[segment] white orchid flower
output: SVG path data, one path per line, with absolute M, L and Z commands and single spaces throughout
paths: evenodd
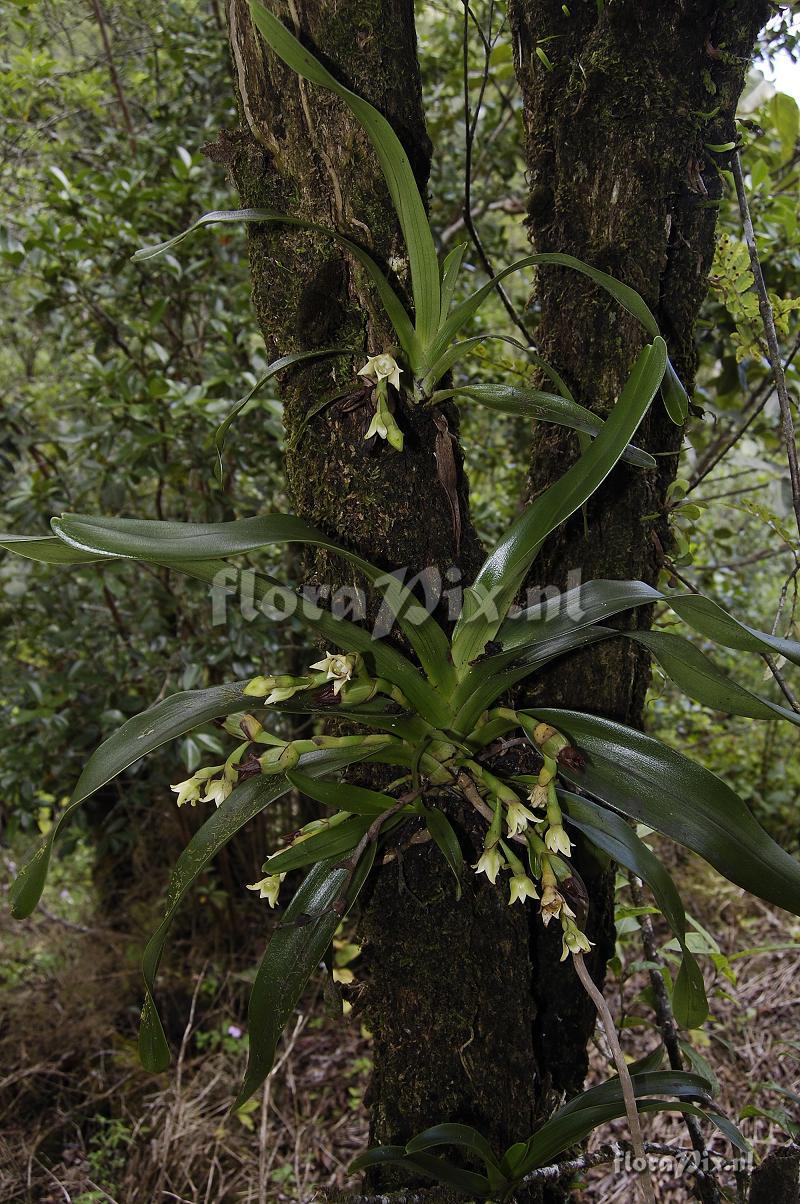
M 377 383 L 382 380 L 386 380 L 394 387 L 399 390 L 401 369 L 392 355 L 384 352 L 377 355 L 368 357 L 366 364 L 358 371 L 358 375 L 371 379 Z

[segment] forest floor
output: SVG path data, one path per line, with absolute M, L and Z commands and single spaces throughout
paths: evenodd
M 0 1199 L 6 1204 L 163 1204 L 310 1204 L 319 1188 L 351 1185 L 346 1165 L 368 1142 L 363 1100 L 370 1073 L 370 1040 L 357 1019 L 334 1016 L 338 1003 L 318 989 L 306 999 L 285 1039 L 278 1063 L 264 1090 L 239 1113 L 229 1114 L 245 1055 L 244 1014 L 252 969 L 211 945 L 197 959 L 198 933 L 189 934 L 168 952 L 163 977 L 167 1032 L 177 1055 L 171 1070 L 153 1078 L 138 1067 L 135 1045 L 139 990 L 136 966 L 146 917 L 125 933 L 95 925 L 88 868 L 76 885 L 73 862 L 68 886 L 57 864 L 40 910 L 22 925 L 9 919 L 6 906 L 0 912 Z M 740 1124 L 759 1158 L 784 1139 L 778 1110 L 793 1107 L 779 1088 L 797 1088 L 800 1023 L 800 923 L 731 887 L 696 860 L 679 857 L 672 869 L 694 917 L 720 948 L 704 961 L 713 1019 L 693 1044 L 713 1067 L 720 1084 L 718 1106 L 735 1120 L 749 1106 L 774 1114 L 745 1118 Z M 608 999 L 617 1019 L 624 1017 L 623 1044 L 631 1057 L 642 1057 L 658 1040 L 638 997 L 647 977 L 639 971 L 624 983 L 609 981 Z M 575 1187 L 574 1199 L 588 1204 L 633 1200 L 631 1177 L 601 1166 Z M 688 1148 L 681 1118 L 663 1114 L 645 1118 L 646 1140 Z M 664 1174 L 656 1193 L 659 1202 L 689 1201 L 691 1180 Z M 592 1077 L 607 1077 L 607 1063 L 599 1042 L 592 1054 Z M 638 958 L 632 937 L 622 936 L 623 962 Z M 624 1127 L 608 1127 L 596 1139 L 625 1138 Z M 731 1154 L 719 1137 L 711 1148 Z

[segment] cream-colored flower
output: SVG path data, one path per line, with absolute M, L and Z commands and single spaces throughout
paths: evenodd
M 593 946 L 586 934 L 579 930 L 571 919 L 566 918 L 562 920 L 563 929 L 562 954 L 561 959 L 562 963 L 570 954 L 583 953 L 589 952 Z
M 544 838 L 546 847 L 550 852 L 559 853 L 566 857 L 570 857 L 572 850 L 572 844 L 562 824 L 556 824 L 550 826 L 547 830 Z
M 331 653 L 327 653 L 324 659 L 311 665 L 312 668 L 326 673 L 327 679 L 334 682 L 334 694 L 338 695 L 345 683 L 351 680 L 356 666 L 356 657 L 352 655 L 346 655 Z
M 201 784 L 194 776 L 177 784 L 170 785 L 170 790 L 177 794 L 176 805 L 180 807 L 189 802 L 193 807 L 200 798 Z
M 211 780 L 207 783 L 204 796 L 204 801 L 213 801 L 218 808 L 232 792 L 233 784 L 226 775 L 220 778 Z
M 169 786 L 171 790 L 177 794 L 176 805 L 180 807 L 189 802 L 193 807 L 199 799 L 202 791 L 203 784 L 216 773 L 223 769 L 223 765 L 216 765 L 199 770 L 191 777 L 177 784 Z
M 253 884 L 247 885 L 248 890 L 259 891 L 259 899 L 266 899 L 273 909 L 277 904 L 280 886 L 285 877 L 285 873 L 278 874 L 268 875 L 259 881 Z
M 382 409 L 379 405 L 376 410 L 364 436 L 365 440 L 377 435 L 380 438 L 386 440 L 388 435 L 388 428 L 384 419 L 384 414 Z
M 518 901 L 524 903 L 527 898 L 537 900 L 539 896 L 534 883 L 528 876 L 523 873 L 513 875 L 509 881 L 510 893 L 509 906 Z
M 386 380 L 399 391 L 400 385 L 400 375 L 402 371 L 393 356 L 387 353 L 381 353 L 377 355 L 368 357 L 366 364 L 359 370 L 358 374 L 376 381 Z
M 255 697 L 263 697 L 269 693 L 273 688 L 276 680 L 274 676 L 265 676 L 261 675 L 253 678 L 247 685 L 244 690 L 244 695 Z
M 546 809 L 548 802 L 548 787 L 538 784 L 531 789 L 528 798 L 528 802 L 531 808 L 535 810 L 542 810 Z
M 265 699 L 265 705 L 269 705 L 281 702 L 292 698 L 294 695 L 307 687 L 307 682 L 300 685 L 283 686 L 273 688 Z
M 495 846 L 490 849 L 485 849 L 478 862 L 473 867 L 477 873 L 484 873 L 491 883 L 495 884 L 498 875 L 503 864 L 503 860 Z
M 575 913 L 569 906 L 560 891 L 555 887 L 548 885 L 543 888 L 541 903 L 541 914 L 543 923 L 546 927 L 552 918 L 561 916 L 574 917 Z
M 524 831 L 527 827 L 529 822 L 535 822 L 536 817 L 521 801 L 517 801 L 510 804 L 507 809 L 506 818 L 509 836 L 514 836 Z

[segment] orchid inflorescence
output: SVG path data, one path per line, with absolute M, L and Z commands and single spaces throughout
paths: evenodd
M 576 923 L 576 914 L 558 884 L 575 877 L 567 860 L 573 851 L 555 789 L 559 756 L 572 749 L 567 739 L 549 724 L 536 722 L 505 707 L 481 715 L 475 733 L 492 720 L 516 722 L 542 756 L 543 764 L 536 778 L 517 777 L 514 788 L 480 763 L 469 738 L 459 748 L 442 732 L 428 745 L 435 771 L 424 785 L 435 792 L 458 784 L 463 773 L 471 786 L 464 794 L 486 816 L 487 808 L 491 819 L 484 838 L 482 854 L 472 868 L 495 885 L 501 872 L 509 870 L 509 904 L 537 901 L 544 926 L 558 918 L 563 932 L 563 959 L 571 952 L 590 950 L 591 944 Z M 171 787 L 178 806 L 202 800 L 220 805 L 240 779 L 259 774 L 281 774 L 298 764 L 301 754 L 317 747 L 347 746 L 354 737 L 315 737 L 287 742 L 267 731 L 253 714 L 229 715 L 222 726 L 233 737 L 245 736 L 224 763 L 199 770 L 190 778 Z M 384 692 L 401 705 L 409 705 L 400 690 L 368 675 L 361 656 L 329 653 L 310 667 L 315 673 L 296 677 L 265 675 L 255 677 L 244 687 L 244 696 L 263 699 L 264 707 L 285 701 L 302 692 L 332 685 L 334 697 L 349 703 L 366 701 Z M 285 847 L 292 848 L 351 817 L 345 809 L 328 818 L 314 820 L 293 834 Z M 248 887 L 275 908 L 284 874 L 271 871 L 269 858 L 263 868 L 267 876 Z M 513 846 L 523 845 L 528 861 L 528 871 Z M 267 752 L 257 757 L 256 747 L 269 745 Z

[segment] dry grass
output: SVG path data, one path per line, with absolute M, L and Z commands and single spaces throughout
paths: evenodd
M 694 1046 L 709 1061 L 720 1083 L 716 1102 L 721 1111 L 736 1121 L 742 1108 L 753 1103 L 763 1108 L 783 1108 L 792 1115 L 791 1101 L 760 1085 L 771 1081 L 796 1092 L 800 1078 L 800 1059 L 785 1044 L 800 1037 L 800 921 L 740 891 L 696 859 L 676 858 L 671 868 L 690 912 L 718 941 L 736 979 L 732 982 L 706 958 L 702 961 L 712 1013 L 703 1036 L 695 1036 Z M 636 1197 L 630 1177 L 615 1175 L 610 1168 L 599 1168 L 589 1174 L 586 1188 L 575 1197 L 586 1204 L 626 1202 Z M 646 1140 L 686 1150 L 691 1148 L 682 1120 L 675 1114 L 661 1113 L 643 1118 Z M 753 1146 L 757 1161 L 787 1139 L 779 1126 L 765 1119 L 748 1117 L 738 1126 Z M 656 1185 L 656 1198 L 665 1204 L 681 1204 L 691 1198 L 690 1179 L 663 1174 Z M 617 1015 L 650 1014 L 633 1000 L 648 981 L 642 972 L 625 983 L 621 1004 L 613 1005 Z M 623 1044 L 630 1056 L 640 1058 L 658 1043 L 652 1029 L 624 1029 Z M 709 1148 L 729 1159 L 734 1153 L 723 1137 L 709 1133 Z M 595 1049 L 592 1074 L 599 1079 L 609 1073 L 601 1050 Z M 796 950 L 775 948 L 747 956 L 736 956 L 748 950 L 797 942 Z M 604 1129 L 601 1136 L 627 1137 L 622 1123 Z M 720 1181 L 731 1190 L 735 1190 L 735 1175 L 727 1173 Z M 660 854 L 666 859 L 670 851 L 663 847 Z M 796 1107 L 793 1119 L 800 1123 Z
M 242 1026 L 247 985 L 244 961 L 222 974 L 181 968 L 180 948 L 171 952 L 164 994 L 175 988 L 174 1007 L 165 1009 L 177 1063 L 156 1079 L 141 1072 L 134 1053 L 139 990 L 134 967 L 139 934 L 122 937 L 56 914 L 51 896 L 46 909 L 22 927 L 2 919 L 5 984 L 0 987 L 0 1198 L 3 1202 L 149 1204 L 176 1201 L 186 1204 L 307 1204 L 317 1188 L 346 1186 L 348 1160 L 367 1143 L 366 1121 L 360 1103 L 369 1071 L 369 1042 L 355 1024 L 330 1017 L 321 995 L 309 997 L 285 1041 L 279 1064 L 250 1112 L 228 1115 L 245 1054 L 235 1029 Z M 796 1066 L 781 1043 L 797 1036 L 800 1017 L 800 952 L 775 950 L 735 961 L 736 983 L 729 983 L 719 970 L 713 980 L 713 1019 L 705 1052 L 720 1078 L 720 1106 L 735 1117 L 759 1081 L 772 1079 L 794 1088 Z M 717 937 L 724 952 L 800 938 L 798 926 L 781 913 L 745 897 L 693 860 L 674 867 L 696 918 Z M 606 1204 L 633 1199 L 632 1182 L 598 1167 L 575 1199 Z M 688 1146 L 680 1120 L 666 1115 L 646 1118 L 647 1139 Z M 782 1137 L 767 1120 L 750 1120 L 742 1125 L 761 1155 Z M 652 1029 L 625 1029 L 625 1050 L 637 1057 L 656 1043 Z M 690 1199 L 688 1181 L 661 1184 L 658 1199 L 670 1203 Z M 622 997 L 626 1013 L 642 1013 L 634 998 L 646 981 L 640 976 L 626 983 Z M 595 1076 L 609 1073 L 598 1049 L 593 1058 Z M 761 1105 L 775 1105 L 779 1097 L 760 1096 Z M 609 995 L 614 1011 L 622 1006 L 613 992 Z

